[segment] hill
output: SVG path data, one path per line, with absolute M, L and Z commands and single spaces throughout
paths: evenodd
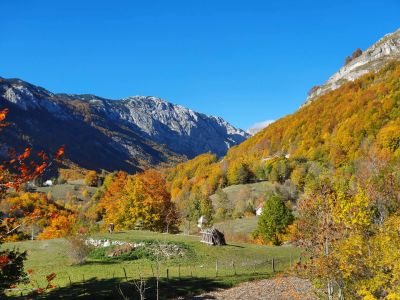
M 346 83 L 337 89 L 321 96 L 308 105 L 303 107 L 293 114 L 278 120 L 256 135 L 239 146 L 230 150 L 226 156 L 226 160 L 234 160 L 244 156 L 254 159 L 262 159 L 277 154 L 283 154 L 291 157 L 306 158 L 310 160 L 325 161 L 335 165 L 341 165 L 356 160 L 367 148 L 375 147 L 381 151 L 387 151 L 395 155 L 399 155 L 400 127 L 400 62 L 389 62 L 385 67 L 376 73 L 369 73 L 354 81 Z
M 340 86 L 317 97 L 294 113 L 276 121 L 239 145 L 231 148 L 223 159 L 219 160 L 211 155 L 203 155 L 168 170 L 165 175 L 170 186 L 172 196 L 185 215 L 195 219 L 200 215 L 213 215 L 213 202 L 209 197 L 219 189 L 233 185 L 250 183 L 259 180 L 283 183 L 289 179 L 289 190 L 293 190 L 292 184 L 296 185 L 294 191 L 303 189 L 305 178 L 318 177 L 319 168 L 345 168 L 351 173 L 356 167 L 359 160 L 368 157 L 379 156 L 391 159 L 400 157 L 400 62 L 391 56 L 384 56 L 385 64 L 377 71 L 373 70 L 352 81 L 343 82 Z

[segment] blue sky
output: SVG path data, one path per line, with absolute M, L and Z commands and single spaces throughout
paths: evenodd
M 53 92 L 90 93 L 113 99 L 136 95 L 153 95 L 207 114 L 222 116 L 231 123 L 245 129 L 255 123 L 278 118 L 295 111 L 303 102 L 310 87 L 323 82 L 342 65 L 345 57 L 358 47 L 365 49 L 385 34 L 400 28 L 400 0 L 321 1 L 187 0 L 116 0 L 110 1 L 90 0 L 6 0 L 0 2 L 0 33 L 0 77 L 17 77 L 46 88 Z

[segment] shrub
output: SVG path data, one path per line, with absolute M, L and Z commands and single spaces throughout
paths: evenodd
M 73 236 L 68 238 L 69 248 L 69 255 L 71 259 L 73 264 L 77 264 L 79 265 L 83 264 L 86 260 L 87 257 L 92 250 L 92 247 L 86 244 L 84 239 L 80 237 L 76 236 Z

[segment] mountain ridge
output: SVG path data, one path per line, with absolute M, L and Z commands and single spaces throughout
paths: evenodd
M 229 148 L 242 142 L 250 136 L 246 131 L 236 128 L 221 118 L 196 112 L 180 105 L 176 105 L 154 96 L 133 96 L 118 100 L 112 100 L 90 94 L 77 95 L 73 94 L 53 93 L 41 87 L 31 84 L 20 79 L 6 79 L 0 77 L 0 103 L 5 107 L 9 107 L 11 112 L 10 116 L 20 131 L 20 137 L 14 136 L 11 140 L 22 145 L 22 135 L 28 136 L 31 140 L 51 141 L 48 131 L 55 131 L 56 140 L 76 148 L 76 141 L 79 137 L 79 127 L 73 137 L 59 126 L 63 124 L 75 128 L 74 122 L 78 122 L 82 128 L 82 132 L 89 132 L 99 139 L 109 154 L 114 151 L 125 154 L 120 156 L 126 163 L 115 163 L 118 168 L 130 171 L 134 171 L 161 164 L 167 164 L 171 161 L 180 161 L 209 151 L 223 157 Z M 101 151 L 101 145 L 95 145 L 97 140 L 88 139 L 79 142 L 86 145 L 85 150 L 91 152 L 91 146 L 97 152 Z M 76 152 L 72 160 L 78 161 L 78 165 L 86 165 Z M 112 165 L 101 162 L 101 168 L 110 169 Z M 28 127 L 29 123 L 34 123 L 40 131 Z M 62 142 L 62 135 L 69 136 L 68 141 Z M 89 163 L 87 167 L 98 169 L 94 163 Z M 117 154 L 111 155 L 114 161 L 119 159 Z M 16 118 L 18 114 L 23 115 L 26 119 Z M 57 130 L 63 132 L 59 138 Z M 55 128 L 56 130 L 49 130 L 49 126 Z M 41 135 L 48 136 L 44 140 Z M 46 145 L 35 143 L 39 146 Z
M 303 105 L 306 105 L 318 98 L 320 96 L 338 88 L 346 82 L 355 80 L 363 75 L 371 72 L 375 72 L 382 68 L 389 60 L 400 60 L 400 28 L 395 31 L 395 32 L 387 34 L 372 45 L 358 56 L 343 66 L 336 72 L 323 84 L 312 89 Z

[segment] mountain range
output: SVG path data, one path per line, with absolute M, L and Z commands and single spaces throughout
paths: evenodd
M 124 170 L 133 172 L 150 167 L 169 165 L 206 152 L 210 152 L 222 157 L 229 148 L 242 142 L 251 135 L 246 132 L 233 126 L 221 118 L 198 113 L 182 106 L 173 104 L 156 97 L 136 96 L 118 100 L 111 100 L 92 95 L 57 94 L 19 79 L 6 79 L 0 77 L 0 105 L 10 109 L 8 120 L 12 125 L 1 135 L 3 151 L 8 147 L 21 148 L 29 144 L 36 149 L 51 152 L 61 145 L 66 144 L 66 158 L 71 164 L 87 169 Z
M 39 150 L 51 152 L 66 143 L 66 160 L 72 164 L 87 169 L 124 170 L 133 172 L 156 166 L 169 166 L 204 153 L 211 152 L 222 158 L 229 150 L 227 158 L 257 155 L 261 158 L 277 152 L 305 156 L 311 159 L 327 158 L 337 161 L 357 152 L 363 144 L 373 142 L 397 121 L 385 111 L 381 111 L 382 99 L 391 98 L 385 102 L 386 108 L 394 102 L 393 110 L 397 104 L 395 96 L 381 93 L 388 90 L 397 93 L 397 85 L 381 87 L 382 83 L 393 81 L 398 68 L 396 64 L 382 71 L 390 62 L 400 60 L 400 29 L 393 33 L 388 34 L 364 51 L 360 50 L 346 61 L 345 65 L 322 85 L 314 87 L 300 110 L 275 122 L 249 139 L 250 134 L 233 126 L 221 118 L 202 114 L 155 97 L 145 96 L 134 96 L 119 100 L 107 99 L 93 95 L 57 94 L 19 79 L 0 78 L 0 106 L 11 109 L 8 118 L 12 125 L 4 131 L 0 140 L 3 152 L 9 146 L 21 149 L 28 144 Z M 349 145 L 343 145 L 343 136 L 348 136 Z M 369 115 L 374 121 L 363 120 Z M 371 77 L 359 81 L 366 76 Z M 377 110 L 381 116 L 377 117 Z

